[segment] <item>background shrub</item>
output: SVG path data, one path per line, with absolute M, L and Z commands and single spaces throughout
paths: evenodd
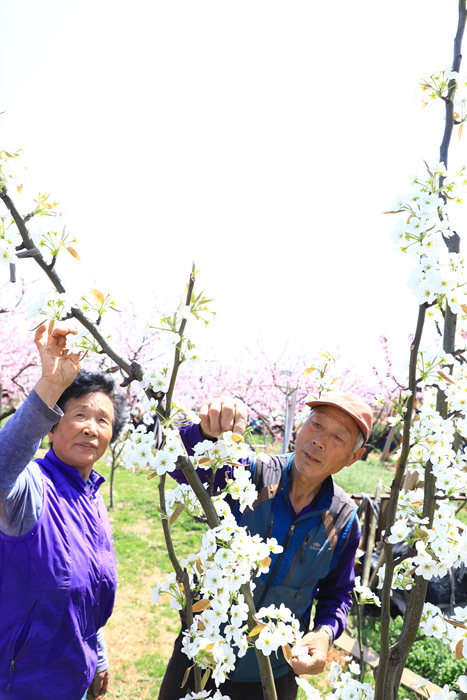
M 457 661 L 449 646 L 434 638 L 426 638 L 415 643 L 409 654 L 406 667 L 428 680 L 442 687 L 446 684 L 455 692 L 459 692 L 459 688 L 455 683 L 458 677 L 464 674 L 466 669 L 465 660 Z M 380 620 L 366 615 L 362 621 L 362 631 L 363 643 L 378 653 L 380 652 Z M 391 621 L 390 642 L 394 642 L 400 633 L 403 625 L 403 617 L 397 617 Z M 356 636 L 355 618 L 352 614 L 352 635 Z

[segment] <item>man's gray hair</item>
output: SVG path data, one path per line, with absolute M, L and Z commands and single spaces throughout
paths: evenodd
M 358 429 L 358 434 L 354 450 L 355 451 L 361 448 L 365 443 L 366 442 L 365 437 L 361 429 L 359 427 Z

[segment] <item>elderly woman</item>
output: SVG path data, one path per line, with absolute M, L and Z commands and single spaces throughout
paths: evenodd
M 108 667 L 102 629 L 112 612 L 116 588 L 116 563 L 108 514 L 98 490 L 104 479 L 92 470 L 122 426 L 122 398 L 115 395 L 113 380 L 104 374 L 80 372 L 80 357 L 66 350 L 66 336 L 74 331 L 56 328 L 48 338 L 43 324 L 36 332 L 35 341 L 41 357 L 42 375 L 25 402 L 0 431 L 0 697 L 12 700 L 80 700 L 85 697 L 92 698 L 104 697 L 108 681 Z M 41 439 L 48 434 L 51 447 L 44 458 L 32 461 Z

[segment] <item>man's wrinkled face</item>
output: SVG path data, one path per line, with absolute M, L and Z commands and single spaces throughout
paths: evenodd
M 54 452 L 61 461 L 80 470 L 84 470 L 88 475 L 95 462 L 102 457 L 112 437 L 114 412 L 111 399 L 101 391 L 70 399 L 67 404 L 64 415 L 55 428 L 48 434 Z
M 320 483 L 328 476 L 336 473 L 346 466 L 350 466 L 364 454 L 365 448 L 355 450 L 358 434 L 358 427 L 353 418 L 342 410 L 334 406 L 323 405 L 313 408 L 297 435 L 293 465 L 301 477 Z

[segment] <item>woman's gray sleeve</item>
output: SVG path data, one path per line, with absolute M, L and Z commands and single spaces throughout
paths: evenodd
M 99 673 L 108 669 L 109 665 L 107 654 L 106 646 L 104 637 L 103 628 L 100 628 L 97 632 L 98 661 L 97 664 L 96 673 Z
M 0 431 L 0 531 L 11 536 L 19 536 L 29 531 L 37 521 L 42 507 L 42 480 L 38 465 L 32 462 L 41 440 L 60 419 L 63 414 L 59 408 L 50 409 L 33 390 L 21 407 L 17 410 Z

